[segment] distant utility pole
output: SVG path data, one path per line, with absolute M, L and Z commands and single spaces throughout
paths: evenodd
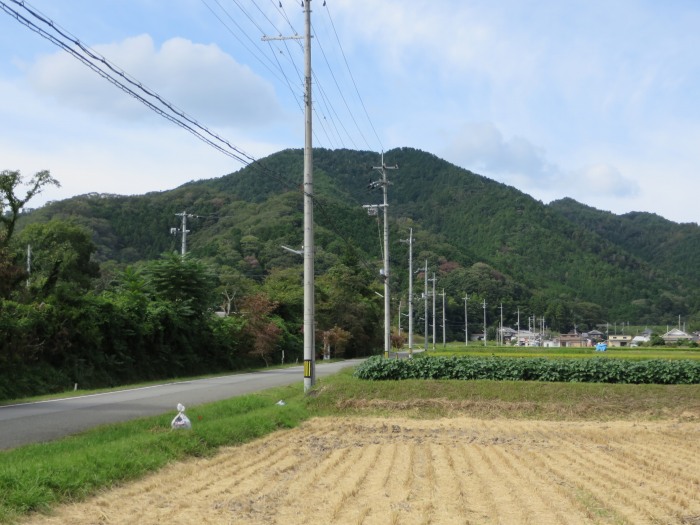
M 424 275 L 425 282 L 424 287 L 424 309 L 425 313 L 424 318 L 425 325 L 424 332 L 424 347 L 425 351 L 428 351 L 429 337 L 428 303 L 429 292 L 428 289 L 428 262 L 426 258 L 425 262 Z
M 443 287 L 441 295 L 442 295 L 442 332 L 443 348 L 447 347 L 446 346 L 446 342 L 445 321 L 446 317 L 445 298 L 445 292 Z
M 413 281 L 412 258 L 413 240 L 412 229 L 411 227 L 408 240 L 401 240 L 401 242 L 408 242 L 409 248 L 409 279 L 408 302 L 408 317 L 409 323 L 408 334 L 409 356 L 412 357 L 413 349 Z
M 484 331 L 484 346 L 487 346 L 487 335 L 486 306 L 486 302 L 484 298 L 483 303 L 483 315 L 484 319 L 483 323 Z
M 402 300 L 401 298 L 399 302 L 398 315 L 398 334 L 401 335 L 401 323 L 402 307 L 403 305 Z
M 171 228 L 170 231 L 172 235 L 176 235 L 178 231 L 181 232 L 181 256 L 184 257 L 187 251 L 187 234 L 191 231 L 187 229 L 187 218 L 193 218 L 197 216 L 189 214 L 185 211 L 181 212 L 174 215 L 181 217 L 181 228 Z
M 435 289 L 436 279 L 435 274 L 433 271 L 432 286 L 432 316 L 433 322 L 432 329 L 433 327 L 432 334 L 432 347 L 434 351 L 436 348 L 436 293 Z
M 467 306 L 468 302 L 468 294 L 465 293 L 464 301 L 465 325 L 465 346 L 468 346 L 468 310 Z
M 503 306 L 501 302 L 500 307 L 500 322 L 499 339 L 499 343 L 502 347 L 504 342 L 503 331 Z
M 305 93 L 304 97 L 305 111 L 305 134 L 303 180 L 304 196 L 304 219 L 303 223 L 304 231 L 303 249 L 304 265 L 304 318 L 303 322 L 304 352 L 304 393 L 309 390 L 315 385 L 315 289 L 314 260 L 315 247 L 314 238 L 313 203 L 313 177 L 312 120 L 313 110 L 312 106 L 311 59 L 311 0 L 302 1 L 305 17 L 305 33 L 303 37 L 305 42 L 305 66 L 304 70 L 305 82 Z M 302 39 L 299 35 L 289 37 L 263 37 L 262 40 Z
M 28 275 L 26 283 L 26 287 L 29 288 L 30 284 L 31 264 L 31 258 L 32 254 L 31 250 L 31 247 L 28 243 L 27 248 L 27 275 Z

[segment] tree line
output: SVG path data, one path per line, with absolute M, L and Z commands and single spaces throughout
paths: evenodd
M 187 376 L 299 361 L 303 358 L 301 267 L 278 268 L 258 280 L 228 275 L 197 256 L 167 252 L 156 258 L 114 269 L 108 263 L 105 273 L 94 259 L 97 249 L 91 230 L 69 218 L 30 223 L 17 234 L 14 227 L 24 206 L 42 189 L 59 183 L 44 171 L 24 182 L 19 172 L 0 172 L 0 195 L 3 205 L 0 241 L 0 400 L 64 390 L 76 384 L 83 388 L 112 386 L 130 382 Z M 380 309 L 373 293 L 364 284 L 368 277 L 349 258 L 335 261 L 318 280 L 317 315 L 319 358 L 361 355 L 378 344 Z M 28 194 L 20 199 L 16 194 L 27 184 Z M 255 256 L 256 246 L 251 246 L 251 257 Z

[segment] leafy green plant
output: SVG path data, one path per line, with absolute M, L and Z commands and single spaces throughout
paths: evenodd
M 408 360 L 388 360 L 375 355 L 356 368 L 355 376 L 361 379 L 374 380 L 433 379 L 532 381 L 566 382 L 626 383 L 635 384 L 700 384 L 700 362 L 692 360 L 665 360 L 659 359 L 633 360 L 600 358 L 574 359 L 479 357 L 432 357 Z

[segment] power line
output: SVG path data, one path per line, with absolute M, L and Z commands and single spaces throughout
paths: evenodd
M 369 123 L 382 151 L 384 150 L 384 147 L 373 124 L 363 100 L 361 96 L 356 82 L 349 65 L 348 61 L 331 16 L 329 7 L 324 3 L 329 20 L 334 33 L 345 64 L 351 79 L 357 95 Z
M 4 0 L 0 0 L 0 8 L 28 28 L 67 52 L 103 78 L 159 115 L 189 132 L 202 141 L 245 166 L 250 166 L 275 179 L 288 189 L 298 189 L 298 183 L 267 167 L 264 163 L 241 150 L 163 98 L 157 93 L 129 75 L 83 43 L 77 38 L 23 0 L 10 0 L 10 2 L 24 9 L 30 15 L 57 33 L 52 34 L 10 6 Z M 329 229 L 344 241 L 366 267 L 371 268 L 370 263 L 360 255 L 350 241 L 338 231 L 337 226 L 321 201 L 311 196 L 320 211 L 331 225 Z M 141 95 L 138 91 L 143 92 L 150 100 Z M 307 195 L 302 188 L 301 193 Z

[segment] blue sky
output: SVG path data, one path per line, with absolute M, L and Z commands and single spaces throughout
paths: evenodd
M 596 208 L 616 212 L 649 211 L 677 222 L 698 222 L 700 141 L 700 4 L 693 1 L 559 1 L 381 0 L 312 0 L 315 137 L 315 146 L 381 151 L 406 146 L 422 149 L 465 168 L 510 185 L 544 202 L 568 196 Z M 153 90 L 248 154 L 258 158 L 285 148 L 303 146 L 303 116 L 301 109 L 303 55 L 298 41 L 262 42 L 260 36 L 303 34 L 303 10 L 294 0 L 256 0 L 32 0 L 30 5 Z M 21 170 L 25 176 L 46 168 L 63 184 L 61 189 L 50 189 L 34 204 L 90 192 L 136 194 L 173 188 L 187 181 L 211 178 L 238 170 L 241 165 L 148 110 L 49 42 L 0 11 L 0 169 Z

